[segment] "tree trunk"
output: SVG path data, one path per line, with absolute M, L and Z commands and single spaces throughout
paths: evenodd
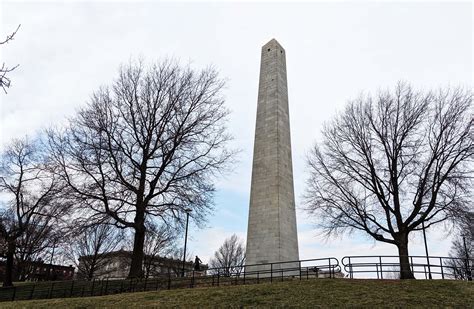
M 95 268 L 95 263 L 93 263 L 90 267 L 87 273 L 87 278 L 85 278 L 89 281 L 93 281 L 92 280 L 94 276 Z
M 135 228 L 134 243 L 131 264 L 129 273 L 128 278 L 143 278 L 143 265 L 144 253 L 143 248 L 144 250 L 145 233 L 146 231 L 144 223 L 144 214 L 140 214 L 137 210 L 137 216 L 135 219 Z
M 414 275 L 411 269 L 410 264 L 408 249 L 408 235 L 400 237 L 399 242 L 397 245 L 399 253 L 400 273 L 400 279 L 415 279 Z
M 8 287 L 13 286 L 13 277 L 14 259 L 14 255 L 16 246 L 15 245 L 15 241 L 9 240 L 7 245 L 6 264 L 5 275 L 4 279 L 3 284 L 4 287 Z

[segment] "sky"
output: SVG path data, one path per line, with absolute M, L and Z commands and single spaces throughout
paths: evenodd
M 394 87 L 399 80 L 410 82 L 416 89 L 427 90 L 439 87 L 456 86 L 473 87 L 473 6 L 471 2 L 342 2 L 338 1 L 324 2 L 224 2 L 56 1 L 0 1 L 0 39 L 21 24 L 15 40 L 0 48 L 0 60 L 10 65 L 21 64 L 11 75 L 12 83 L 7 95 L 0 93 L 0 149 L 13 138 L 33 135 L 40 130 L 53 125 L 60 125 L 89 99 L 90 95 L 102 85 L 110 84 L 117 75 L 119 65 L 140 57 L 151 63 L 171 56 L 197 69 L 213 64 L 228 82 L 224 91 L 227 107 L 232 111 L 229 121 L 229 131 L 234 137 L 232 147 L 241 149 L 234 172 L 216 182 L 215 211 L 204 229 L 199 229 L 191 223 L 188 249 L 206 263 L 223 241 L 234 233 L 246 239 L 254 131 L 255 127 L 260 47 L 275 37 L 286 50 L 293 163 L 300 259 L 334 256 L 396 254 L 396 246 L 376 242 L 361 234 L 345 235 L 336 239 L 324 239 L 317 228 L 318 218 L 311 218 L 302 209 L 302 196 L 308 175 L 305 160 L 307 152 L 319 140 L 323 124 L 333 118 L 352 97 Z M 427 231 L 430 255 L 447 256 L 452 236 L 440 225 Z M 411 238 L 410 255 L 425 255 L 421 232 Z

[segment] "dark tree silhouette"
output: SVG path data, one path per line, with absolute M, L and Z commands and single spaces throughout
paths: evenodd
M 455 259 L 447 260 L 446 265 L 451 269 L 451 276 L 456 279 L 467 280 L 472 280 L 473 275 L 474 253 L 474 212 L 469 212 L 459 219 L 459 230 L 454 239 L 453 240 L 449 256 Z
M 54 176 L 49 169 L 47 158 L 38 143 L 25 140 L 14 140 L 6 149 L 0 159 L 0 192 L 4 194 L 5 199 L 0 200 L 0 235 L 5 245 L 4 252 L 6 259 L 6 271 L 3 286 L 12 286 L 12 276 L 14 264 L 14 256 L 17 248 L 17 244 L 21 237 L 31 229 L 39 216 L 46 217 L 50 220 L 58 218 L 66 212 L 69 205 L 61 200 L 63 187 L 58 177 Z
M 400 83 L 393 92 L 381 92 L 377 97 L 366 96 L 349 103 L 343 112 L 324 127 L 323 141 L 314 147 L 308 158 L 310 176 L 305 197 L 307 209 L 317 217 L 328 236 L 339 232 L 359 230 L 363 231 L 378 241 L 386 242 L 398 246 L 401 279 L 415 278 L 409 267 L 408 237 L 411 232 L 421 230 L 423 221 L 426 228 L 453 217 L 469 208 L 472 201 L 474 137 L 472 110 L 472 92 L 456 89 L 441 90 L 427 93 L 417 92 L 407 85 Z
M 3 62 L 0 68 L 0 87 L 2 88 L 5 93 L 7 93 L 6 89 L 10 87 L 11 81 L 9 77 L 7 75 L 18 67 L 18 65 L 11 67 L 8 66 Z M 14 32 L 6 36 L 5 40 L 1 41 L 0 40 L 0 45 L 3 45 L 13 40 L 16 34 L 20 27 L 20 25 L 18 25 L 18 26 Z
M 158 269 L 161 258 L 171 255 L 176 249 L 176 238 L 177 236 L 176 231 L 165 225 L 158 226 L 152 225 L 147 228 L 144 246 L 144 274 L 145 278 L 149 278 L 161 273 Z
M 243 243 L 237 236 L 238 235 L 233 234 L 230 238 L 227 238 L 217 251 L 214 253 L 214 257 L 210 260 L 209 265 L 210 268 L 220 268 L 219 272 L 225 276 L 229 276 L 232 274 L 238 274 L 242 271 L 245 260 L 245 247 Z
M 109 87 L 104 87 L 94 93 L 88 105 L 80 111 L 77 117 L 71 119 L 70 126 L 61 132 L 50 132 L 51 150 L 61 170 L 61 176 L 72 190 L 71 196 L 84 211 L 89 210 L 91 220 L 100 219 L 104 216 L 110 217 L 118 227 L 132 229 L 134 233 L 133 253 L 129 277 L 143 277 L 144 245 L 147 221 L 157 218 L 167 225 L 182 224 L 186 208 L 192 208 L 193 222 L 200 224 L 211 210 L 215 176 L 226 167 L 233 155 L 226 147 L 226 142 L 230 139 L 226 132 L 225 124 L 228 113 L 221 93 L 224 83 L 213 68 L 195 71 L 171 61 L 165 61 L 147 68 L 141 63 L 121 67 L 118 79 Z
M 88 280 L 92 280 L 99 269 L 102 275 L 106 265 L 110 262 L 110 258 L 107 254 L 117 249 L 122 243 L 123 231 L 112 225 L 105 223 L 99 223 L 77 228 L 70 234 L 69 241 L 69 245 L 64 248 L 64 253 L 66 258 L 76 265 L 78 277 Z
M 19 281 L 24 281 L 30 278 L 30 275 L 34 273 L 35 266 L 34 262 L 41 260 L 47 260 L 47 258 L 51 256 L 51 251 L 58 242 L 58 240 L 62 235 L 58 220 L 52 220 L 48 217 L 40 215 L 33 215 L 25 232 L 18 238 L 16 247 L 17 247 L 15 254 L 15 264 L 17 268 L 17 272 Z

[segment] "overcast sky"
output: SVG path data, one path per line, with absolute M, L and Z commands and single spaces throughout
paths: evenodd
M 201 230 L 191 227 L 189 248 L 206 262 L 226 237 L 234 233 L 246 238 L 252 154 L 256 111 L 260 47 L 275 37 L 286 50 L 295 190 L 298 218 L 300 258 L 309 258 L 363 254 L 397 254 L 393 245 L 375 243 L 360 233 L 324 242 L 314 228 L 318 218 L 308 218 L 300 208 L 305 179 L 308 175 L 305 170 L 305 155 L 320 136 L 323 123 L 330 120 L 348 101 L 363 92 L 375 92 L 379 89 L 393 88 L 397 81 L 405 80 L 422 89 L 457 85 L 473 87 L 473 8 L 470 2 L 450 3 L 360 2 L 270 3 L 165 2 L 107 1 L 96 3 L 80 1 L 62 2 L 29 2 L 0 0 L 0 37 L 22 25 L 14 41 L 0 49 L 1 62 L 21 65 L 11 74 L 12 85 L 7 95 L 0 94 L 0 148 L 15 137 L 30 136 L 40 129 L 60 124 L 88 99 L 91 93 L 102 85 L 110 84 L 116 76 L 119 65 L 137 57 L 142 57 L 150 62 L 167 57 L 174 57 L 197 68 L 213 64 L 228 81 L 225 91 L 228 106 L 232 111 L 229 128 L 235 139 L 234 145 L 242 150 L 235 172 L 217 184 L 216 213 L 209 220 L 208 227 Z M 428 232 L 430 255 L 448 255 L 450 236 L 440 226 Z M 424 254 L 421 235 L 414 235 L 410 250 L 410 254 Z

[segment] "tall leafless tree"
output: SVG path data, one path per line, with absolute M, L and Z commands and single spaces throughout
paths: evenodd
M 83 279 L 92 280 L 99 270 L 102 275 L 106 265 L 110 262 L 108 254 L 116 250 L 122 243 L 123 235 L 123 231 L 112 225 L 105 222 L 86 226 L 81 226 L 70 233 L 69 241 L 69 245 L 65 246 L 64 250 L 64 254 L 68 260 L 76 265 L 78 277 Z
M 449 256 L 454 259 L 445 262 L 449 268 L 451 277 L 463 280 L 472 280 L 474 267 L 474 212 L 469 212 L 459 219 L 458 231 L 453 240 Z
M 408 239 L 411 232 L 420 231 L 424 222 L 426 228 L 450 218 L 472 207 L 474 132 L 473 127 L 472 92 L 459 89 L 449 89 L 426 93 L 414 91 L 409 85 L 400 83 L 393 92 L 380 92 L 377 97 L 366 96 L 350 102 L 342 113 L 324 127 L 323 141 L 315 146 L 308 158 L 308 166 L 311 174 L 307 185 L 306 200 L 307 209 L 317 217 L 328 236 L 344 231 L 361 230 L 377 240 L 397 246 L 399 254 L 401 279 L 415 278 L 409 267 Z
M 34 271 L 36 261 L 45 260 L 51 255 L 51 251 L 61 236 L 60 224 L 59 224 L 58 220 L 52 220 L 48 217 L 40 215 L 34 215 L 31 219 L 25 232 L 18 238 L 17 245 L 17 249 L 15 253 L 15 261 L 19 281 L 26 281 Z
M 219 268 L 219 272 L 225 276 L 229 276 L 232 274 L 238 274 L 242 271 L 245 260 L 245 247 L 243 243 L 237 236 L 238 235 L 233 234 L 230 238 L 227 238 L 217 251 L 214 253 L 214 257 L 210 260 L 209 265 L 210 268 Z
M 225 126 L 228 111 L 224 106 L 224 100 L 221 93 L 224 83 L 213 68 L 195 71 L 188 67 L 182 67 L 172 61 L 165 61 L 147 68 L 141 63 L 121 67 L 118 79 L 109 87 L 104 87 L 93 94 L 90 102 L 70 122 L 70 126 L 61 132 L 50 132 L 50 143 L 52 151 L 61 170 L 61 176 L 73 191 L 71 195 L 85 211 L 89 210 L 91 220 L 105 216 L 110 217 L 118 227 L 132 229 L 134 233 L 134 247 L 129 277 L 143 277 L 143 253 L 147 221 L 158 217 L 165 224 L 172 225 L 176 223 L 182 225 L 186 208 L 193 209 L 192 216 L 195 223 L 202 222 L 211 209 L 215 176 L 226 167 L 234 153 L 225 147 L 229 139 Z
M 6 94 L 7 93 L 6 89 L 10 87 L 11 81 L 9 77 L 7 75 L 18 67 L 18 65 L 16 65 L 12 67 L 7 66 L 5 62 L 3 62 L 1 67 L 0 68 L 0 86 L 3 90 Z M 6 36 L 5 40 L 1 41 L 0 40 L 0 45 L 3 45 L 13 40 L 16 34 L 20 27 L 20 25 L 18 25 L 18 26 L 14 32 Z
M 157 268 L 160 261 L 163 258 L 170 255 L 176 247 L 176 241 L 177 233 L 172 229 L 165 225 L 158 226 L 152 225 L 147 227 L 147 232 L 145 237 L 144 250 L 144 275 L 146 279 L 160 273 Z
M 49 169 L 47 158 L 38 143 L 24 140 L 15 140 L 7 147 L 0 160 L 0 192 L 4 194 L 0 202 L 0 235 L 6 245 L 5 251 L 6 261 L 6 271 L 3 286 L 11 286 L 14 263 L 14 256 L 17 248 L 17 244 L 21 237 L 25 235 L 35 222 L 35 218 L 42 216 L 50 219 L 57 218 L 66 212 L 68 205 L 59 199 L 64 190 L 58 177 L 54 176 Z

